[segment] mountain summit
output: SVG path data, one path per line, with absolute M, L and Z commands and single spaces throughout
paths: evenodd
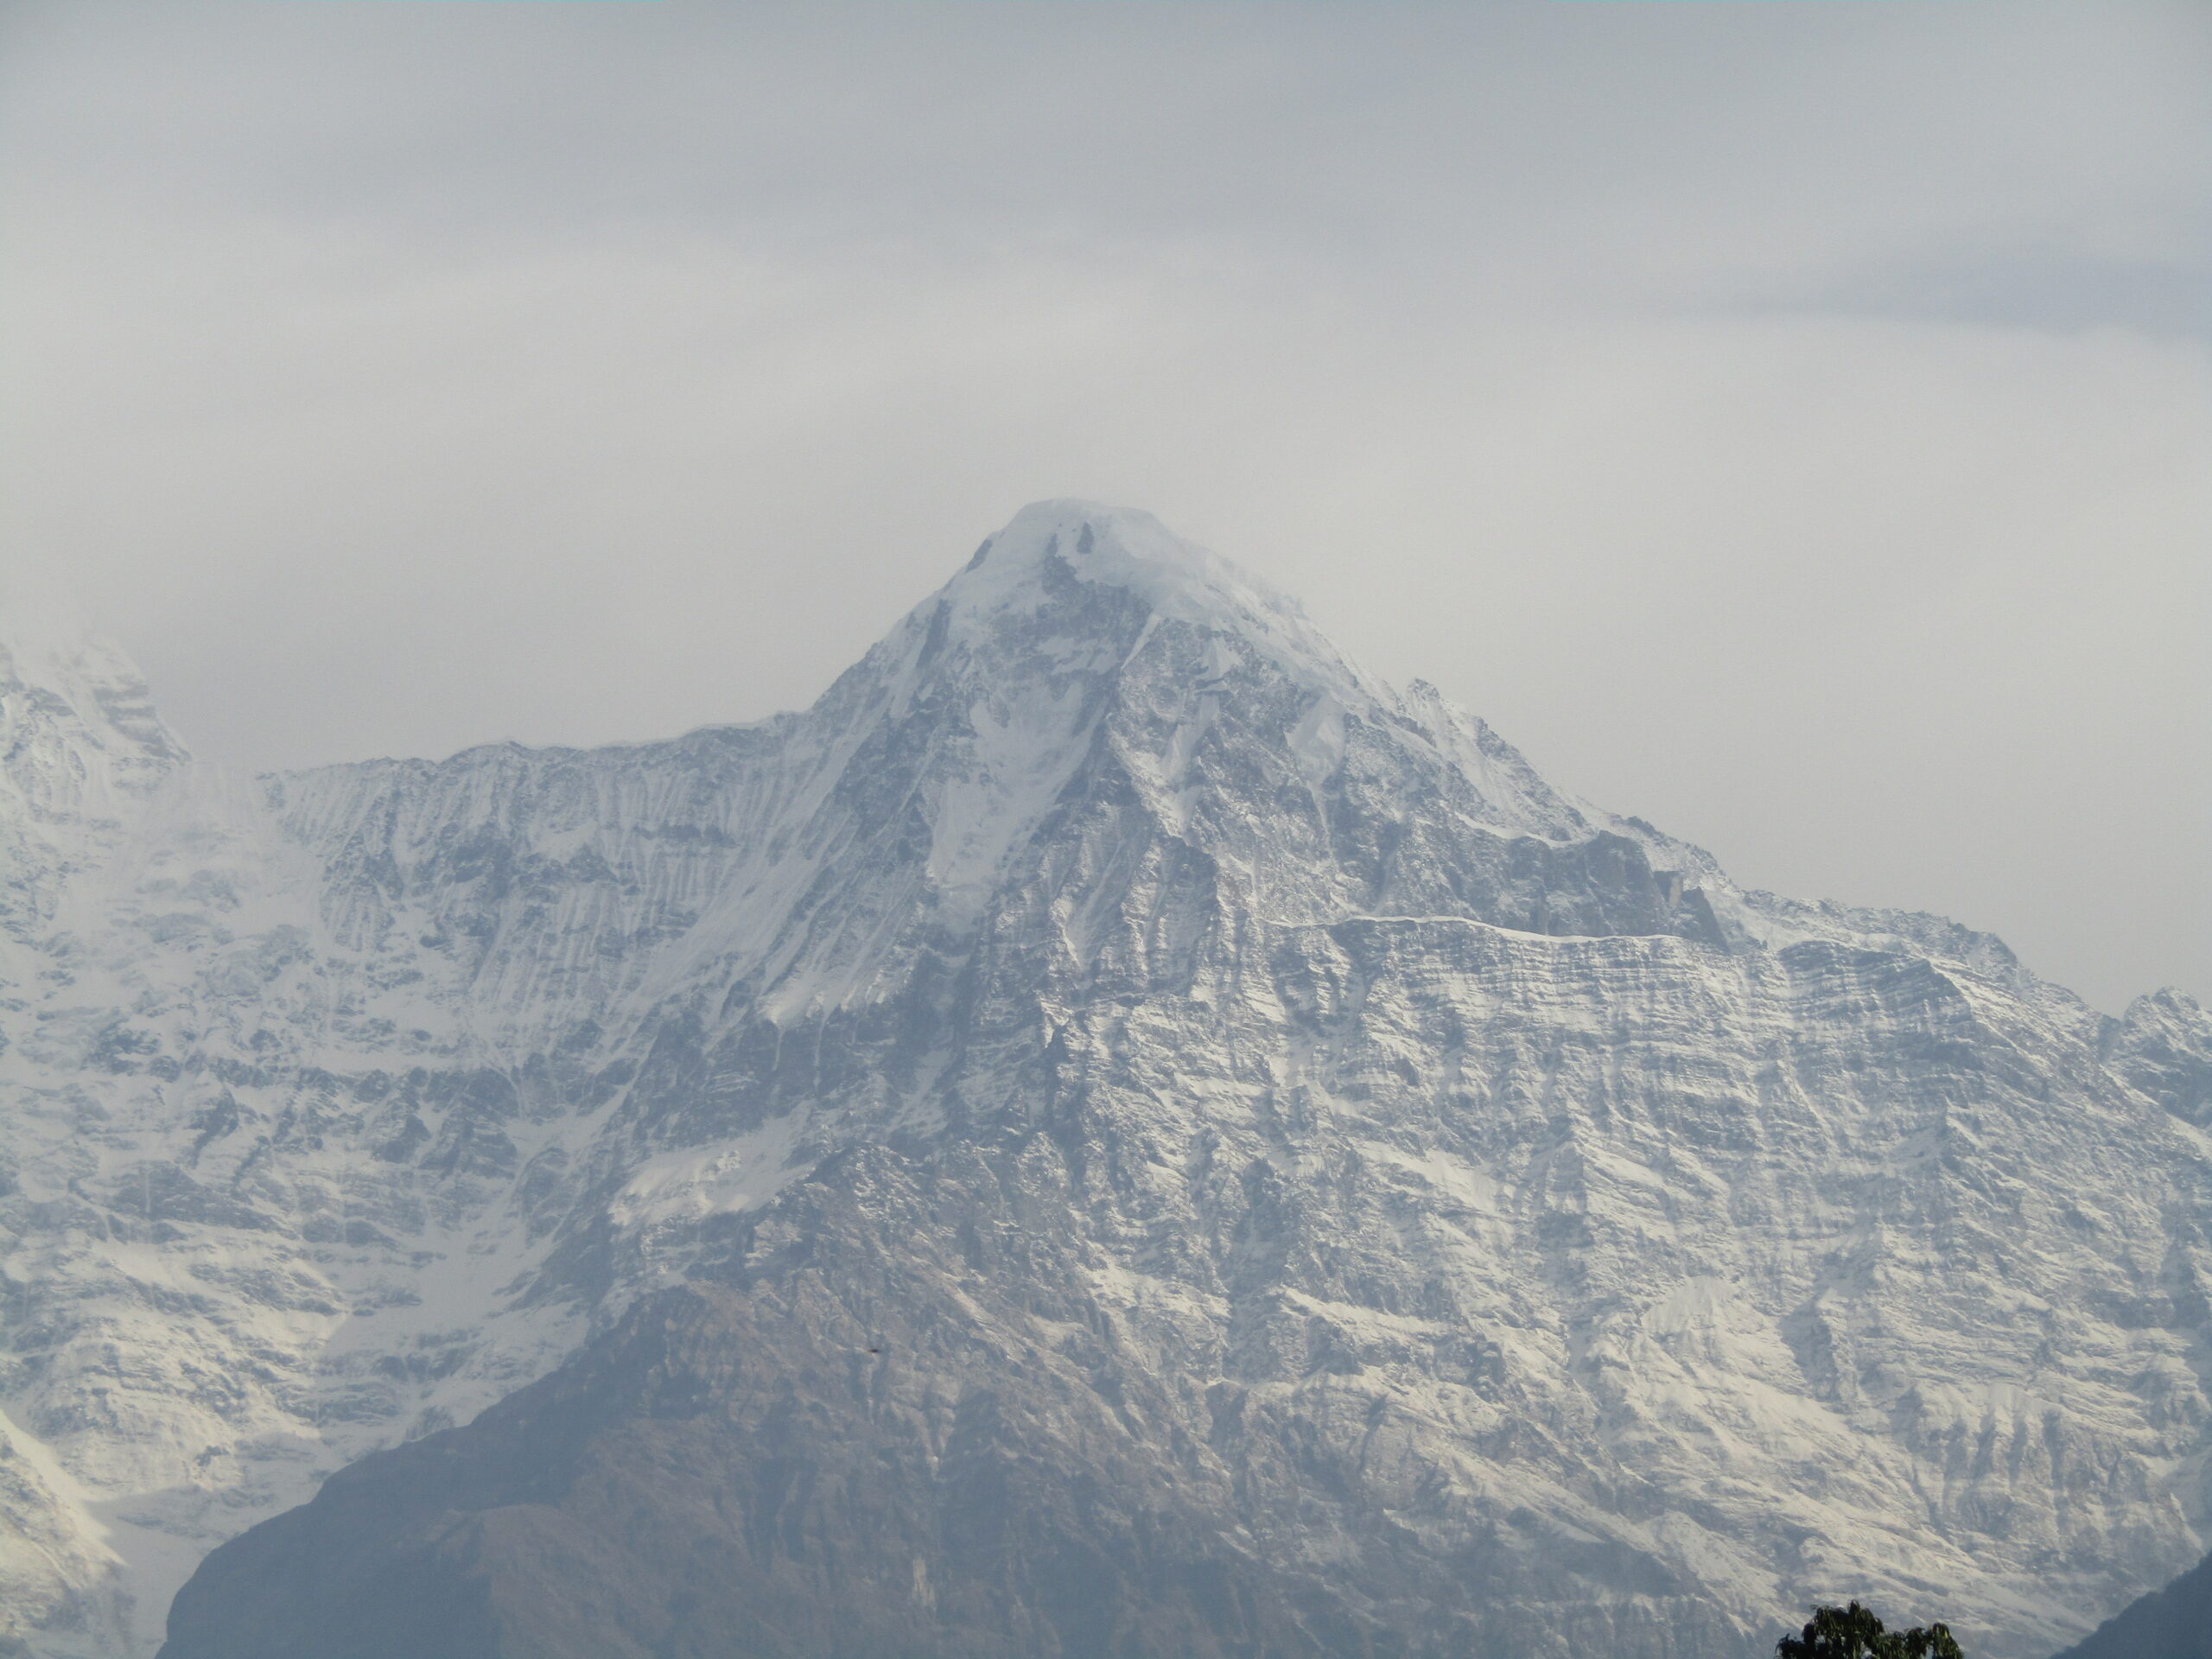
M 2173 993 L 2108 1020 L 2024 969 L 1998 941 L 1936 918 L 1796 902 L 1738 888 L 1703 852 L 1555 791 L 1480 721 L 1358 671 L 1284 599 L 1137 512 L 1056 501 L 1026 509 L 803 714 L 604 751 L 492 749 L 270 777 L 253 797 L 150 795 L 84 844 L 0 960 L 0 1229 L 6 1230 L 7 1630 L 39 1656 L 131 1655 L 196 1659 L 783 1655 L 1754 1656 L 1821 1599 L 1947 1618 L 1986 1659 L 2037 1659 L 2200 1554 L 2208 1431 L 2203 1100 L 2212 1020 Z

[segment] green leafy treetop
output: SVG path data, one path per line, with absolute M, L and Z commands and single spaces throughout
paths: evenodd
M 1799 1637 L 1783 1637 L 1777 1644 L 1777 1659 L 1962 1659 L 1961 1648 L 1944 1624 L 1889 1633 L 1874 1613 L 1854 1600 L 1847 1608 L 1821 1607 Z

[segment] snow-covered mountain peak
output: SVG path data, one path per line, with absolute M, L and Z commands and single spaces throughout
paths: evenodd
M 1162 603 L 1194 600 L 1201 606 L 1267 609 L 1300 615 L 1296 602 L 1271 590 L 1217 554 L 1180 537 L 1149 512 L 1079 499 L 1064 499 L 1034 502 L 1022 508 L 1002 529 L 986 541 L 948 591 L 963 609 L 1017 604 L 1035 593 L 1038 578 L 1048 562 L 1058 557 L 1077 579 L 1089 583 L 1131 588 Z
M 1304 678 L 1323 682 L 1363 698 L 1380 693 L 1308 621 L 1298 602 L 1219 555 L 1179 536 L 1147 512 L 1077 499 L 1055 499 L 1030 504 L 988 541 L 925 611 L 941 604 L 950 635 L 968 643 L 1047 614 L 1080 625 L 1087 610 L 1093 621 L 1138 609 L 1146 619 L 1185 622 L 1211 632 L 1240 636 Z M 1110 596 L 1122 602 L 1107 606 L 1085 603 Z

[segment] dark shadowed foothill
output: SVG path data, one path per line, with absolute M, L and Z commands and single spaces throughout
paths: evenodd
M 2212 1557 L 2166 1586 L 2138 1599 L 2101 1625 L 2086 1639 L 2055 1659 L 2212 1659 Z

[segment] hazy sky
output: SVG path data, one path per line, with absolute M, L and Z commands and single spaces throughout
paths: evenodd
M 526 741 L 642 739 L 804 703 L 1027 499 L 1072 493 L 1143 506 L 1293 591 L 1351 652 L 1398 681 L 1421 674 L 1491 720 L 1560 784 L 1708 845 L 1744 879 L 1800 894 L 1936 909 L 2004 934 L 2037 967 L 2110 1008 L 2161 982 L 2212 991 L 2212 5 L 2099 0 L 1374 3 L 1255 0 L 851 3 L 62 0 L 0 8 L 0 572 L 49 563 L 144 664 L 174 723 L 200 753 L 255 767 Z

